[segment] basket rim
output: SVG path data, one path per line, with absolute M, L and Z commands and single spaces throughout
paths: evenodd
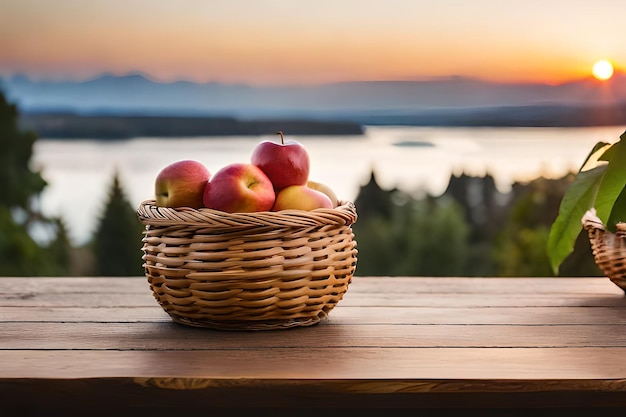
M 342 226 L 349 226 L 356 222 L 357 218 L 356 206 L 353 202 L 342 199 L 334 209 L 320 208 L 309 211 L 299 210 L 284 210 L 275 212 L 267 211 L 244 213 L 230 213 L 207 208 L 200 208 L 196 209 L 189 207 L 174 208 L 157 206 L 155 199 L 148 199 L 140 203 L 136 213 L 141 223 L 147 226 L 169 226 L 174 225 L 211 227 L 232 229 L 237 228 L 277 227 L 304 228 L 327 225 Z

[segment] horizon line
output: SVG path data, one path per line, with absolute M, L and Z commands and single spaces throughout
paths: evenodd
M 326 86 L 342 84 L 395 83 L 423 83 L 443 81 L 464 80 L 482 82 L 497 85 L 535 85 L 558 86 L 591 80 L 603 83 L 608 83 L 617 78 L 626 77 L 626 71 L 616 69 L 613 75 L 610 79 L 603 81 L 596 80 L 592 75 L 569 79 L 558 83 L 537 81 L 509 81 L 493 80 L 489 78 L 455 74 L 436 76 L 370 79 L 349 79 L 333 81 L 319 82 L 277 83 L 229 82 L 216 80 L 210 81 L 199 81 L 183 77 L 171 80 L 161 80 L 144 71 L 138 70 L 123 72 L 105 71 L 86 77 L 68 75 L 64 76 L 52 75 L 45 76 L 28 74 L 27 72 L 19 71 L 8 73 L 0 73 L 0 81 L 4 80 L 9 81 L 16 78 L 24 78 L 31 82 L 40 83 L 87 83 L 108 77 L 123 78 L 140 77 L 155 84 L 166 85 L 180 83 L 187 83 L 201 85 L 218 84 L 228 86 L 241 86 L 257 88 L 304 87 Z

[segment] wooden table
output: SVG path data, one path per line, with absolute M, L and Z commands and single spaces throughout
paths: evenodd
M 228 407 L 277 409 L 404 408 L 478 408 L 491 409 L 595 407 L 597 411 L 626 408 L 626 299 L 624 292 L 606 278 L 515 278 L 355 277 L 344 298 L 325 321 L 310 327 L 265 331 L 222 331 L 195 328 L 173 323 L 154 299 L 144 277 L 115 278 L 109 277 L 69 278 L 0 278 L 0 416 L 5 409 L 23 413 L 54 410 L 89 416 L 98 410 L 109 413 L 130 410 L 137 415 L 180 415 L 184 411 L 201 412 L 208 417 Z

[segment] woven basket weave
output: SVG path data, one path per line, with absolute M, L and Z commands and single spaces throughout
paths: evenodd
M 591 245 L 591 247 L 595 262 L 607 277 L 614 283 L 626 292 L 626 223 L 617 223 L 615 233 L 608 231 L 600 219 L 596 215 L 595 209 L 591 209 L 586 212 L 582 219 L 583 228 L 587 231 Z
M 175 322 L 192 326 L 225 329 L 260 330 L 314 325 L 324 319 L 343 297 L 356 269 L 357 253 L 352 227 L 357 218 L 356 208 L 352 202 L 341 202 L 335 209 L 319 209 L 311 211 L 289 210 L 277 212 L 229 213 L 208 209 L 175 209 L 155 206 L 155 200 L 145 200 L 137 210 L 138 219 L 146 226 L 142 247 L 145 273 L 156 300 Z

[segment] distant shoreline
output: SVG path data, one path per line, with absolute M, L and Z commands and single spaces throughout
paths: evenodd
M 34 131 L 42 139 L 82 139 L 86 138 L 108 140 L 123 140 L 138 137 L 188 137 L 264 135 L 276 133 L 279 129 L 290 135 L 364 135 L 364 129 L 362 125 L 353 122 L 282 119 L 260 120 L 241 120 L 225 117 L 161 116 L 90 115 L 86 116 L 74 114 L 29 114 L 21 115 L 19 120 L 20 128 Z
M 364 136 L 366 126 L 420 126 L 443 127 L 591 127 L 621 125 L 626 122 L 626 104 L 611 106 L 522 106 L 473 109 L 444 109 L 407 113 L 336 114 L 334 118 L 322 119 L 317 117 L 307 118 L 280 117 L 269 119 L 241 119 L 225 116 L 100 114 L 84 115 L 60 112 L 22 113 L 19 119 L 20 128 L 34 131 L 42 139 L 74 140 L 78 139 L 111 140 L 124 140 L 140 137 L 170 138 L 180 137 L 257 136 L 273 134 L 280 130 L 289 135 Z

